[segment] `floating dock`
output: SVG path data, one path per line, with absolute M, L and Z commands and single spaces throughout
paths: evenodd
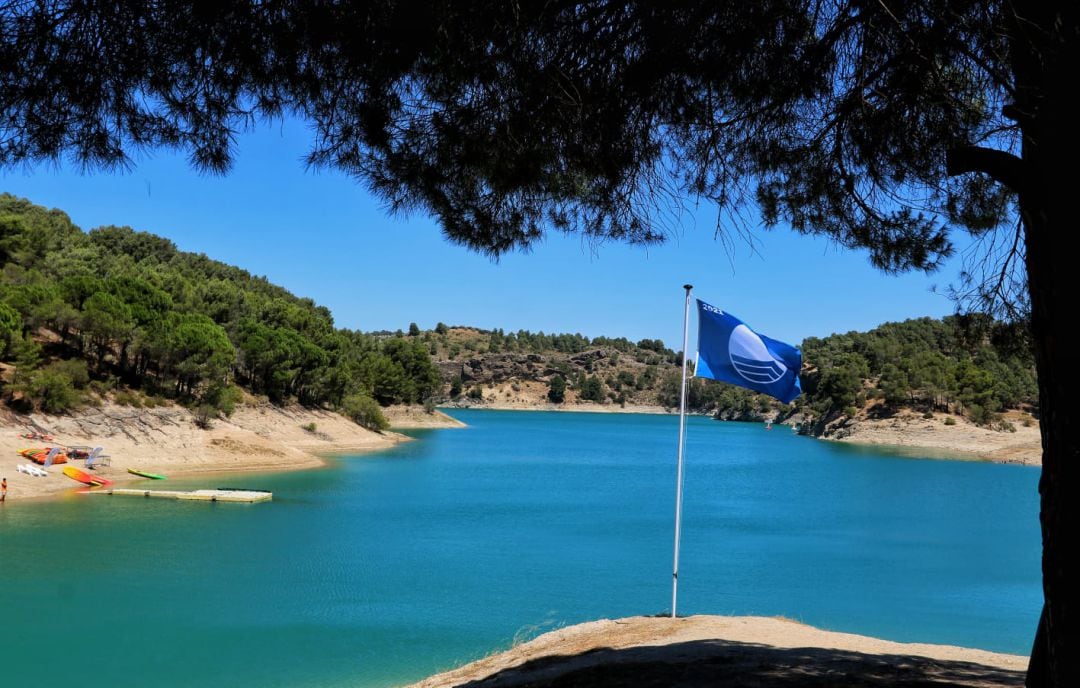
M 272 493 L 267 491 L 248 490 L 204 489 L 192 491 L 136 489 L 126 488 L 91 489 L 86 494 L 100 494 L 138 496 L 149 498 L 156 498 L 186 500 L 220 502 L 242 502 L 246 503 L 268 501 L 272 500 Z

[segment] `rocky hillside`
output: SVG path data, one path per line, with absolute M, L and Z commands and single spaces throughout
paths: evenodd
M 657 341 L 645 340 L 637 344 L 624 339 L 599 338 L 590 340 L 579 335 L 548 335 L 523 332 L 507 334 L 473 328 L 441 326 L 418 335 L 426 343 L 443 380 L 445 392 L 452 403 L 463 405 L 535 406 L 549 403 L 570 405 L 583 404 L 614 407 L 672 407 L 678 403 L 678 356 Z
M 950 427 L 961 421 L 999 430 L 1015 431 L 1014 416 L 1030 426 L 1037 418 L 1034 369 L 1023 323 L 1001 323 L 979 315 L 887 323 L 865 333 L 853 332 L 803 340 L 802 396 L 787 405 L 739 387 L 693 378 L 688 391 L 688 409 L 729 420 L 792 422 L 817 435 L 840 435 L 850 424 L 864 420 L 886 420 L 905 410 L 928 417 L 950 416 Z M 441 374 L 443 398 L 458 404 L 533 407 L 540 405 L 588 405 L 612 408 L 631 407 L 676 408 L 679 401 L 679 356 L 658 340 L 590 339 L 578 334 L 511 333 L 441 325 L 426 333 L 410 327 L 410 338 L 424 345 Z

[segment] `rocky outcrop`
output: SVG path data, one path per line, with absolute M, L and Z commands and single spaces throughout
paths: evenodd
M 465 384 L 495 384 L 512 380 L 528 380 L 547 379 L 557 371 L 547 363 L 544 356 L 537 354 L 505 354 L 487 354 L 475 356 L 462 361 L 438 361 L 437 365 L 444 380 L 448 382 L 459 375 Z
M 641 357 L 611 348 L 602 347 L 571 354 L 554 351 L 539 353 L 510 352 L 488 353 L 466 352 L 461 359 L 435 361 L 447 388 L 454 379 L 460 377 L 463 395 L 482 387 L 484 396 L 456 400 L 469 405 L 495 403 L 547 403 L 548 384 L 558 374 L 568 382 L 566 401 L 573 402 L 578 400 L 578 386 L 587 378 L 597 378 L 601 384 L 601 400 L 591 403 L 624 405 L 631 404 L 656 405 L 665 376 L 676 370 L 676 366 L 656 360 L 653 356 Z

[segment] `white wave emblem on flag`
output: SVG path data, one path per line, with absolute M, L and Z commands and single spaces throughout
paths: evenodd
M 758 384 L 771 384 L 781 379 L 787 371 L 787 367 L 772 356 L 759 336 L 742 323 L 732 330 L 729 340 L 729 357 L 733 367 L 747 381 Z

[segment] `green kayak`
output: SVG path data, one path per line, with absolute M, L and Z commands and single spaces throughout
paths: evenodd
M 161 475 L 139 470 L 132 468 L 128 468 L 127 471 L 131 474 L 146 478 L 158 480 L 163 480 L 167 479 L 166 476 Z

